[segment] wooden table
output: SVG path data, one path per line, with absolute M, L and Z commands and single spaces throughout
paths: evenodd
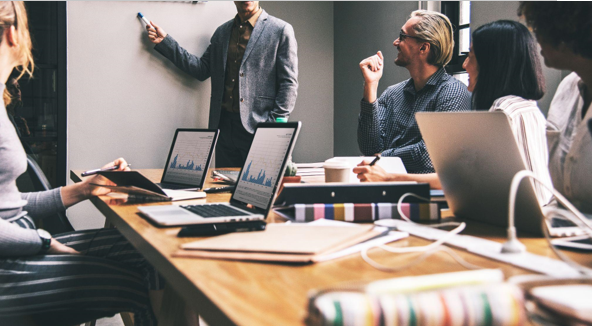
M 146 258 L 151 264 L 155 266 L 177 293 L 198 312 L 209 325 L 302 325 L 306 316 L 307 294 L 311 290 L 334 286 L 344 282 L 364 282 L 395 277 L 458 271 L 466 270 L 446 254 L 438 253 L 421 263 L 401 272 L 387 273 L 379 271 L 366 264 L 358 254 L 328 262 L 302 266 L 200 259 L 173 258 L 171 254 L 178 250 L 180 244 L 195 241 L 195 238 L 176 238 L 180 227 L 158 228 L 139 215 L 136 204 L 128 204 L 119 199 L 103 196 L 91 200 L 94 204 Z M 501 268 L 507 277 L 531 272 L 474 255 L 461 250 L 453 249 L 468 262 L 488 268 Z M 505 230 L 471 221 L 463 234 L 475 235 L 502 243 L 505 239 Z M 386 253 L 379 249 L 373 249 L 369 255 L 382 264 L 393 266 L 404 264 L 415 258 Z M 543 238 L 520 238 L 531 253 L 555 257 Z M 187 201 L 182 203 L 229 202 L 230 193 L 208 194 L 206 199 Z M 390 245 L 394 246 L 409 246 L 426 245 L 428 241 L 412 236 Z M 139 170 L 151 180 L 160 180 L 162 169 Z M 283 219 L 272 212 L 268 217 L 268 222 L 279 222 Z M 80 181 L 80 171 L 71 171 L 71 179 L 76 182 Z M 590 255 L 581 255 L 588 263 L 592 262 Z M 149 205 L 170 205 L 170 203 L 153 203 Z

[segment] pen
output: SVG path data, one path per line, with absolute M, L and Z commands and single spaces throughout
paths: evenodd
M 87 176 L 97 174 L 98 172 L 115 170 L 119 168 L 119 166 L 117 165 L 115 166 L 109 167 L 101 169 L 96 169 L 85 171 L 82 174 L 81 172 L 81 176 Z M 130 163 L 129 165 L 128 163 L 128 167 L 131 167 Z
M 217 187 L 206 188 L 202 189 L 203 192 L 210 193 L 228 192 L 232 192 L 235 188 L 235 186 L 225 186 L 221 187 Z
M 213 172 L 214 176 L 215 176 L 227 181 L 230 181 L 228 177 L 215 170 Z
M 377 154 L 373 161 L 369 164 L 369 166 L 373 166 L 374 165 L 380 160 L 381 156 L 380 154 Z

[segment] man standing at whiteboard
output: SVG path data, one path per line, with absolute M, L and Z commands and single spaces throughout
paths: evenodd
M 259 122 L 274 122 L 277 117 L 288 117 L 295 105 L 298 85 L 297 79 L 298 71 L 297 44 L 292 26 L 288 23 L 270 15 L 259 6 L 259 1 L 245 2 L 234 1 L 238 12 L 235 18 L 218 27 L 211 39 L 210 44 L 201 57 L 189 53 L 160 27 L 152 22 L 146 26 L 150 40 L 156 44 L 155 49 L 182 70 L 201 81 L 211 78 L 212 91 L 209 120 L 209 128 L 220 128 L 220 136 L 216 149 L 216 167 L 242 167 L 246 159 L 256 126 Z

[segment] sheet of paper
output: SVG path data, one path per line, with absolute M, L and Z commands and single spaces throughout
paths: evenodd
M 392 231 L 385 235 L 350 247 L 340 251 L 322 256 L 318 261 L 321 262 L 335 259 L 358 253 L 367 248 L 370 248 L 396 241 L 407 237 L 410 235 L 405 232 Z M 307 225 L 322 226 L 356 227 L 356 223 L 323 219 L 318 220 L 307 223 Z M 380 227 L 375 227 L 375 230 L 386 231 L 386 228 Z
M 163 190 L 167 195 L 167 196 L 171 197 L 173 201 L 184 200 L 191 199 L 203 198 L 207 197 L 205 192 L 191 191 L 181 190 L 163 189 Z
M 295 163 L 296 167 L 299 169 L 319 168 L 322 168 L 324 163 L 325 162 L 317 162 L 313 163 Z
M 382 157 L 376 164 L 384 169 L 386 172 L 391 173 L 406 174 L 407 172 L 402 160 L 398 157 Z M 316 175 L 324 175 L 324 170 L 322 167 L 324 163 L 297 163 L 298 170 L 297 175 L 305 176 Z M 360 156 L 337 156 L 328 160 L 344 161 L 348 163 L 352 168 L 356 166 L 364 160 L 372 160 L 375 158 L 371 156 L 366 157 Z M 356 174 L 352 171 L 349 182 L 354 183 L 358 183 L 360 182 Z

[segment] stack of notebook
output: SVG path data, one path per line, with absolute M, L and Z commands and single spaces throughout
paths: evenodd
M 255 261 L 277 262 L 282 263 L 313 263 L 338 258 L 337 254 L 363 243 L 367 245 L 368 241 L 374 241 L 370 245 L 374 246 L 397 240 L 409 236 L 402 232 L 390 232 L 385 228 L 376 228 L 372 225 L 354 225 L 347 223 L 347 227 L 334 225 L 335 221 L 321 225 L 299 224 L 268 224 L 266 231 L 252 232 L 239 232 L 214 237 L 182 245 L 180 250 L 173 255 L 177 257 L 187 257 Z M 345 253 L 355 253 L 361 250 L 360 248 Z

